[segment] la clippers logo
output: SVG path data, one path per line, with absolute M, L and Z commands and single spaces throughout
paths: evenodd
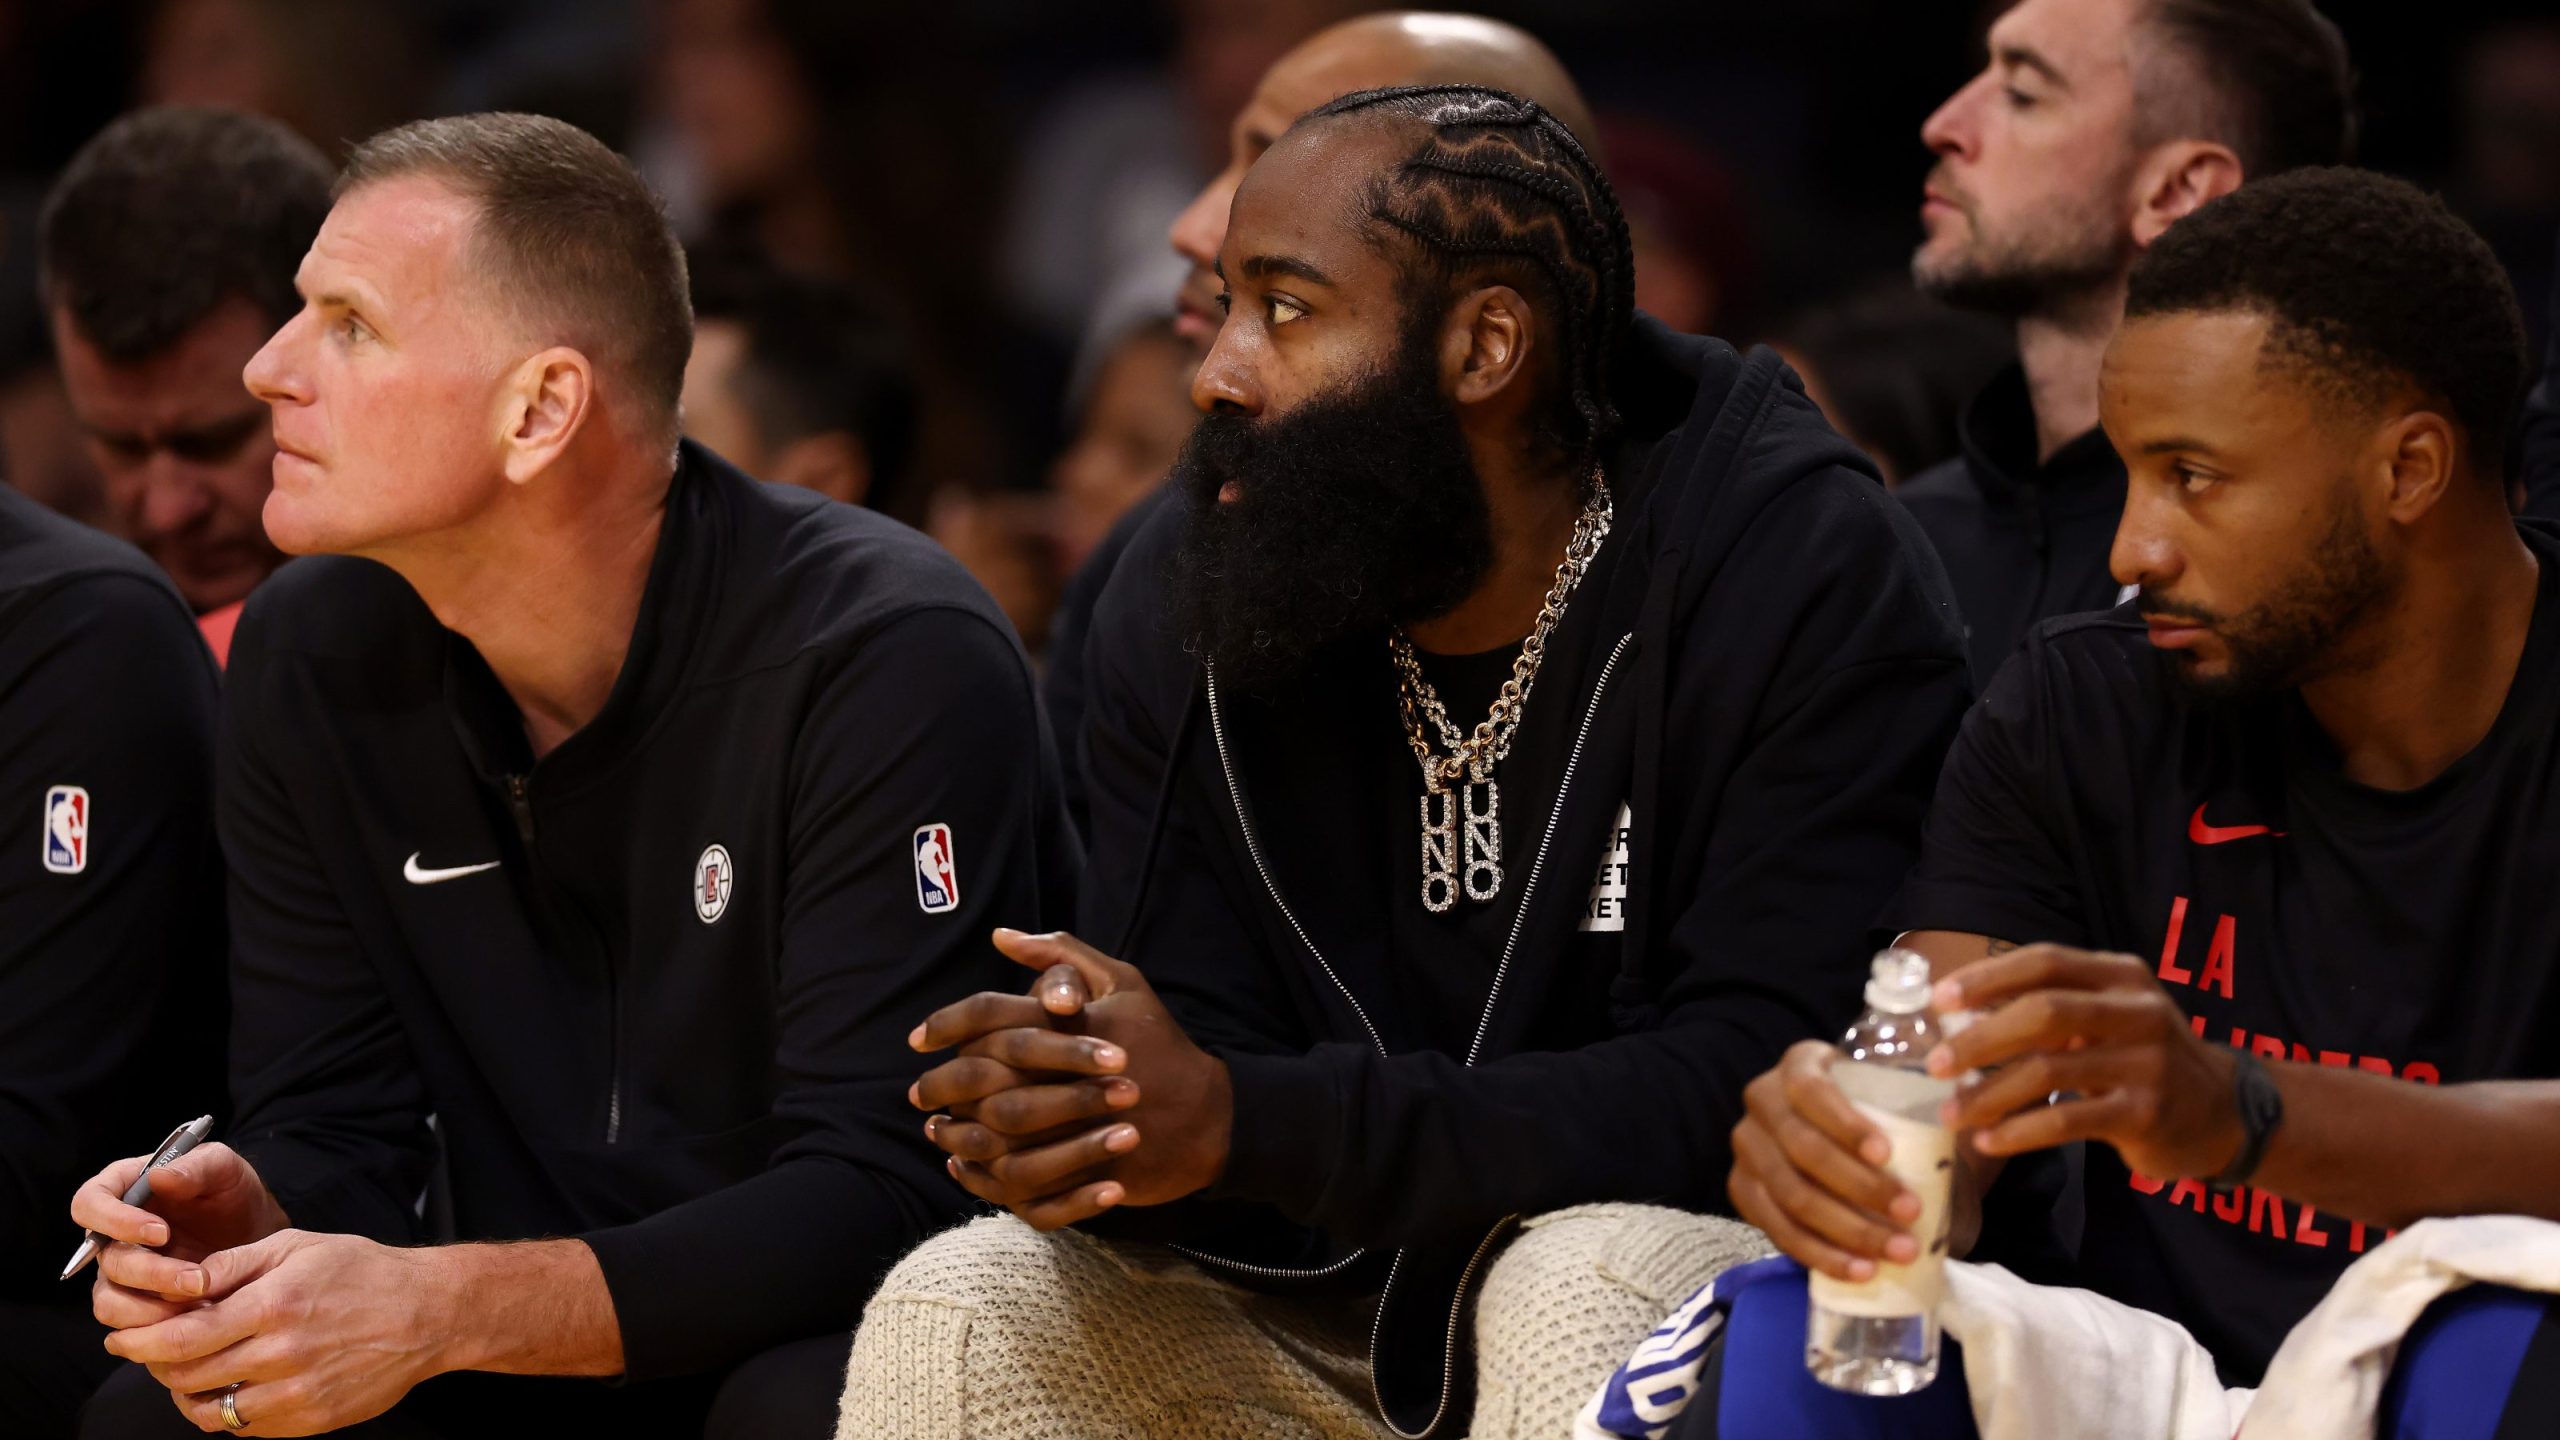
M 944 824 L 930 824 L 915 830 L 913 840 L 919 906 L 930 915 L 954 910 L 959 903 L 951 827 Z
M 47 871 L 59 874 L 79 874 L 85 869 L 89 839 L 90 797 L 85 788 L 74 786 L 54 786 L 48 790 L 44 806 L 43 827 L 43 864 Z
M 713 844 L 704 851 L 698 860 L 694 876 L 693 895 L 699 919 L 707 925 L 716 922 L 724 914 L 734 887 L 734 868 L 730 855 L 722 845 Z

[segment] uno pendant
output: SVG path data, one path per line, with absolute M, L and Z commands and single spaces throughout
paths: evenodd
M 1498 783 L 1489 778 L 1466 785 L 1464 812 L 1465 893 L 1470 900 L 1481 903 L 1493 900 L 1503 884 Z M 1477 800 L 1481 792 L 1484 804 L 1479 811 Z
M 1444 913 L 1452 908 L 1459 885 L 1455 862 L 1457 847 L 1456 825 L 1458 798 L 1449 790 L 1426 790 L 1420 800 L 1421 828 L 1421 899 L 1430 913 Z

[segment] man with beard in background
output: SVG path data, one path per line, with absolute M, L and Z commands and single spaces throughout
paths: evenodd
M 2303 165 L 2342 163 L 2353 147 L 2352 79 L 2343 39 L 2308 0 L 2023 0 L 1991 27 L 1987 66 L 1925 122 L 1921 138 L 1940 157 L 1927 182 L 1921 219 L 1928 235 L 1911 262 L 1920 289 L 1950 303 L 2015 320 L 2020 364 L 1998 375 L 1961 416 L 1961 455 L 1909 479 L 1895 491 L 1935 544 L 1956 589 L 1976 683 L 1984 684 L 2039 619 L 2117 603 L 2106 554 L 2124 499 L 2125 471 L 2098 429 L 2098 364 L 2123 310 L 2126 275 L 2134 260 L 2182 215 L 2243 183 Z
M 1104 597 L 1093 642 L 1093 848 L 1080 910 L 1092 940 L 998 932 L 998 947 L 1040 974 L 1029 994 L 984 993 L 926 1018 L 918 1048 L 961 1047 L 912 1093 L 962 1185 L 1014 1212 L 929 1241 L 883 1282 L 856 1342 L 844 1434 L 919 1412 L 966 1416 L 970 1435 L 1234 1433 L 1245 1413 L 1281 1412 L 1321 1435 L 1551 1436 L 1681 1288 L 1759 1244 L 1747 1230 L 1659 1206 L 1711 1209 L 1743 1083 L 1794 1039 L 1833 1031 L 1854 1008 L 1869 920 L 1911 862 L 1920 808 L 1966 695 L 1950 600 L 1922 537 L 1773 357 L 1669 332 L 1632 312 L 1628 234 L 1607 181 L 1566 126 L 1528 101 L 1475 87 L 1424 87 L 1345 96 L 1300 121 L 1243 178 L 1219 258 L 1225 319 L 1193 390 L 1204 417 L 1176 472 L 1181 505 L 1148 524 Z M 1182 1261 L 1096 1236 L 1177 1242 Z
M 1581 138 L 1594 134 L 1589 112 L 1571 77 L 1539 39 L 1511 24 L 1461 13 L 1398 11 L 1365 15 L 1333 25 L 1302 42 L 1273 64 L 1230 129 L 1230 161 L 1177 218 L 1168 239 L 1190 268 L 1176 299 L 1174 331 L 1203 358 L 1219 329 L 1218 300 L 1223 288 L 1215 269 L 1234 195 L 1247 169 L 1301 116 L 1332 98 L 1359 90 L 1419 84 L 1469 84 L 1501 89 L 1539 104 Z M 1085 646 L 1100 597 L 1128 544 L 1157 511 L 1173 502 L 1170 489 L 1161 489 L 1135 504 L 1081 565 L 1058 600 L 1041 694 L 1059 744 L 1069 809 L 1080 830 L 1088 826 L 1082 739 L 1088 680 Z

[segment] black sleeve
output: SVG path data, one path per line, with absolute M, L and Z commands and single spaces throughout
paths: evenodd
M 1160 589 L 1150 571 L 1162 534 L 1132 548 L 1098 609 L 1093 637 L 1086 647 L 1091 686 L 1084 732 L 1091 840 L 1077 910 L 1090 944 L 1139 966 L 1196 1042 L 1213 1053 L 1298 1053 L 1310 1042 L 1291 1018 L 1297 1013 L 1255 926 L 1233 902 L 1221 872 L 1224 838 L 1198 824 L 1227 800 L 1202 791 L 1178 750 L 1207 743 L 1205 707 L 1197 692 L 1197 667 L 1156 621 Z
M 1101 598 L 1135 536 L 1168 501 L 1170 490 L 1160 489 L 1139 500 L 1114 525 L 1070 579 L 1061 596 L 1052 625 L 1047 667 L 1041 682 L 1041 695 L 1059 751 L 1062 780 L 1068 815 L 1080 837 L 1091 837 L 1085 730 L 1093 658 L 1088 654 Z
M 418 1204 L 435 1149 L 428 1122 L 431 1104 L 386 985 L 344 911 L 272 758 L 271 747 L 293 743 L 266 719 L 267 664 L 260 598 L 254 596 L 236 634 L 225 684 L 218 774 L 221 840 L 230 871 L 233 1004 L 232 1088 L 242 1113 L 231 1143 L 249 1159 L 298 1229 L 362 1235 L 396 1245 L 420 1239 Z
M 224 1108 L 219 1091 L 221 912 L 211 801 L 215 688 L 209 657 L 176 595 L 139 576 L 106 572 L 69 580 L 0 624 L 0 963 L 0 1248 L 13 1274 L 50 1276 L 78 1239 L 66 1213 L 73 1186 L 114 1158 L 144 1151 L 181 1120 Z M 60 828 L 75 845 L 57 853 L 51 841 Z
M 2048 650 L 2042 636 L 2031 636 L 2026 646 L 2002 668 L 1978 705 L 1967 716 L 1947 757 L 1926 822 L 1918 864 L 1885 916 L 1889 932 L 1930 929 L 1980 934 L 2019 943 L 2092 944 L 2070 857 L 2077 851 L 2050 781 L 2069 762 L 2050 717 Z
M 1749 629 L 1784 649 L 1772 667 L 1733 663 L 1719 624 L 1701 625 L 1677 672 L 1672 745 L 1738 683 L 1757 696 L 1750 734 L 1721 773 L 1691 776 L 1693 823 L 1704 831 L 1689 870 L 1651 872 L 1678 905 L 1650 971 L 1663 977 L 1654 1027 L 1569 1051 L 1508 1056 L 1471 1069 L 1433 1053 L 1382 1057 L 1354 1046 L 1324 1046 L 1302 1057 L 1229 1057 L 1237 1095 L 1236 1144 L 1225 1185 L 1347 1239 L 1402 1244 L 1513 1214 L 1640 1197 L 1693 1208 L 1720 1209 L 1742 1089 L 1796 1040 L 1833 1031 L 1850 1019 L 1867 949 L 1866 928 L 1911 862 L 1932 776 L 1967 700 L 1966 670 L 1952 626 L 1928 618 L 1944 593 L 1906 517 L 1883 517 L 1884 497 L 1859 495 L 1818 531 L 1821 546 L 1760 544 L 1717 585 L 1718 595 L 1749 596 L 1760 612 Z M 1820 549 L 1837 574 L 1814 574 L 1805 554 Z
M 2551 316 L 2541 377 L 2528 398 L 2522 429 L 2522 483 L 2525 495 L 2523 513 L 2548 519 L 2560 519 L 2560 255 L 2556 255 L 2550 289 Z
M 972 992 L 1026 989 L 1032 976 L 991 949 L 993 927 L 1041 927 L 1043 881 L 1073 861 L 1057 852 L 1055 798 L 1028 668 L 1012 638 L 985 617 L 938 608 L 901 617 L 859 644 L 815 696 L 793 759 L 787 895 L 778 957 L 777 1113 L 795 1133 L 760 1176 L 629 1224 L 588 1233 L 619 1317 L 630 1379 L 712 1369 L 793 1337 L 850 1328 L 885 1268 L 931 1233 L 969 1212 L 975 1202 L 945 1174 L 904 1092 L 926 1066 L 905 1037 L 933 1009 Z M 914 833 L 934 823 L 950 827 L 958 907 L 928 914 L 919 903 Z

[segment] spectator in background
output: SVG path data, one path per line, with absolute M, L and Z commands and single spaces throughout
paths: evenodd
M 1069 573 L 1079 568 L 1129 510 L 1161 487 L 1198 417 L 1187 395 L 1198 356 L 1175 332 L 1169 318 L 1158 318 L 1127 327 L 1115 342 L 1103 347 L 1092 373 L 1070 401 L 1075 420 L 1071 439 L 1051 469 L 1049 484 L 1056 510 L 1054 526 L 1061 569 Z
M 696 335 L 682 396 L 686 433 L 737 467 L 762 479 L 801 486 L 849 504 L 865 505 L 911 525 L 921 524 L 923 503 L 912 461 L 916 423 L 915 385 L 900 337 L 850 290 L 830 282 L 779 274 L 745 261 L 700 259 L 692 269 Z
M 360 138 L 422 112 L 433 83 L 421 59 L 434 53 L 416 21 L 417 6 L 365 0 L 162 0 L 148 8 L 136 92 L 145 104 L 210 106 L 250 111 L 279 120 L 334 157 Z
M 2547 242 L 2560 218 L 2560 17 L 2548 14 L 2484 27 L 2465 49 L 2456 88 L 2458 148 L 2447 191 L 2448 200 L 2484 234 L 2518 288 L 2530 338 L 2538 347 L 2550 338 L 2542 321 L 2559 270 L 2552 269 Z
M 1912 479 L 1897 491 L 1930 536 L 1954 581 L 1977 685 L 1986 683 L 2036 622 L 2055 614 L 2109 607 L 2121 598 L 2106 561 L 2123 503 L 2125 469 L 2097 429 L 2099 360 L 2120 319 L 2127 273 L 2136 257 L 2177 219 L 2251 178 L 2348 158 L 2355 132 L 2349 61 L 2339 31 L 2306 0 L 2024 0 L 1992 26 L 1987 66 L 1925 122 L 1921 138 L 1940 157 L 1927 182 L 1913 276 L 1925 293 L 2015 322 L 2021 365 L 1993 380 L 1963 413 L 1963 456 Z
M 268 411 L 242 384 L 242 367 L 300 304 L 292 278 L 328 210 L 332 169 L 317 150 L 275 121 L 231 111 L 161 106 L 110 124 L 75 156 L 46 203 L 40 223 L 40 285 L 63 383 L 105 487 L 108 525 L 136 543 L 168 573 L 222 655 L 239 603 L 283 560 L 262 527 L 275 453 Z
M 1171 54 L 1162 66 L 1071 84 L 1029 125 L 1014 176 L 998 259 L 1008 298 L 1053 344 L 1073 341 L 1095 323 L 1101 297 L 1162 261 L 1165 229 L 1226 157 L 1226 129 L 1268 69 L 1295 45 L 1360 8 L 1351 0 L 1168 0 L 1160 8 L 1171 18 Z
M 918 390 L 918 463 L 936 486 L 984 486 L 1033 473 L 1014 458 L 1025 449 L 1016 413 L 1049 423 L 1044 408 L 994 405 L 988 397 L 1055 392 L 1052 378 L 1033 391 L 1007 372 L 1023 349 L 1000 329 L 986 283 L 998 163 L 992 107 L 952 103 L 990 88 L 974 67 L 983 50 L 942 7 L 849 5 L 836 0 L 665 0 L 659 11 L 655 133 L 642 150 L 652 179 L 696 208 L 689 243 L 756 253 L 784 271 L 858 284 L 885 309 L 913 359 Z
M 37 280 L 35 233 L 45 188 L 31 185 L 0 188 L 0 481 L 62 515 L 95 526 L 104 525 L 103 487 L 83 445 L 53 360 Z
M 1757 262 L 1738 187 L 1723 160 L 1694 139 L 1660 124 L 1614 117 L 1599 122 L 1599 146 L 1628 218 L 1636 262 L 1636 307 L 1677 332 L 1731 337 L 1750 333 L 1755 319 L 1749 312 L 1757 289 Z
M 1875 460 L 1888 487 L 1958 454 L 1957 417 L 1966 401 L 2017 356 L 2009 330 L 1990 317 L 1957 311 L 1895 283 L 1811 311 L 1784 328 L 1775 343 L 1833 425 Z

